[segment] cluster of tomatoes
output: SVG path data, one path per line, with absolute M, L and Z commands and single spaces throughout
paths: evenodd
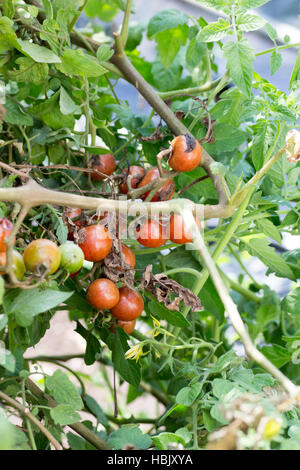
M 41 238 L 33 241 L 27 245 L 22 256 L 17 250 L 13 250 L 13 268 L 16 278 L 21 282 L 26 271 L 39 274 L 43 276 L 55 274 L 60 268 L 67 272 L 72 277 L 77 275 L 83 266 L 84 260 L 97 263 L 105 259 L 112 250 L 112 235 L 104 223 L 94 223 L 96 216 L 92 217 L 92 224 L 88 226 L 80 208 L 72 208 L 65 211 L 68 227 L 68 237 L 69 241 L 59 246 L 51 240 Z M 142 313 L 144 306 L 143 298 L 139 292 L 123 284 L 120 288 L 109 279 L 103 277 L 94 280 L 87 289 L 86 297 L 91 306 L 98 311 L 109 310 L 115 320 L 117 325 L 122 328 L 129 334 L 134 330 L 136 320 Z M 136 230 L 136 239 L 143 246 L 153 248 L 160 247 L 170 239 L 173 243 L 182 244 L 192 242 L 192 238 L 184 225 L 182 217 L 175 213 L 169 219 L 166 225 L 150 218 L 139 225 Z M 170 157 L 168 162 L 171 168 L 177 171 L 191 171 L 199 165 L 201 158 L 201 145 L 194 139 L 187 135 L 177 137 L 172 141 Z M 155 167 L 146 170 L 138 165 L 133 165 L 123 171 L 119 184 L 120 193 L 125 194 L 129 193 L 129 186 L 133 189 L 140 188 L 154 181 L 160 177 L 159 169 Z M 92 179 L 97 180 L 102 180 L 113 173 L 116 167 L 115 159 L 112 154 L 94 155 L 91 161 L 93 170 Z M 0 266 L 6 266 L 6 247 L 5 239 L 12 231 L 14 225 L 7 219 L 3 217 L 0 221 Z M 151 201 L 169 200 L 174 193 L 175 187 L 173 179 L 169 179 L 152 197 Z M 122 257 L 123 261 L 118 269 L 135 269 L 135 255 L 127 245 L 121 244 Z M 140 197 L 146 199 L 150 191 L 146 191 Z M 195 219 L 199 227 L 199 221 Z

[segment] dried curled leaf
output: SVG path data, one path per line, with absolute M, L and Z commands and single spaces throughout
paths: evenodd
M 115 283 L 122 281 L 129 287 L 132 288 L 134 287 L 134 272 L 131 268 L 124 260 L 122 253 L 121 247 L 121 243 L 118 239 L 114 239 L 112 244 L 112 248 L 110 252 L 103 261 L 103 272 L 106 277 Z
M 152 272 L 152 265 L 148 265 L 145 269 L 140 287 L 152 293 L 156 297 L 158 301 L 162 303 L 170 310 L 178 311 L 180 302 L 182 300 L 186 306 L 190 307 L 192 311 L 197 311 L 203 309 L 199 298 L 189 289 L 184 287 L 177 282 L 169 278 L 163 273 L 154 275 Z M 175 299 L 171 299 L 170 294 L 176 293 Z

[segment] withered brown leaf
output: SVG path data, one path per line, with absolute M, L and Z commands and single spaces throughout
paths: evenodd
M 164 273 L 156 274 L 152 274 L 152 265 L 148 265 L 144 271 L 141 283 L 139 287 L 144 289 L 152 293 L 156 297 L 158 301 L 164 304 L 168 309 L 178 311 L 179 309 L 181 299 L 186 306 L 190 307 L 192 311 L 197 311 L 203 309 L 199 298 L 189 289 L 184 287 L 177 282 L 169 278 Z M 170 293 L 175 293 L 176 295 L 175 300 L 170 297 Z
M 134 272 L 131 268 L 124 260 L 121 248 L 121 243 L 119 239 L 114 239 L 112 244 L 112 248 L 110 252 L 103 261 L 103 272 L 107 278 L 116 283 L 121 281 L 125 283 L 128 287 L 133 288 L 134 286 Z

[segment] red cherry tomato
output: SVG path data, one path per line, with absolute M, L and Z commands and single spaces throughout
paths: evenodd
M 91 173 L 91 178 L 94 180 L 101 180 L 105 179 L 105 174 L 106 175 L 109 176 L 113 173 L 116 167 L 116 162 L 114 156 L 111 154 L 103 154 L 101 155 L 94 155 L 91 159 L 91 168 L 100 172 L 104 175 L 102 175 L 95 172 Z
M 178 214 L 175 214 L 171 216 L 170 221 L 170 240 L 175 243 L 181 244 L 190 243 L 193 241 L 191 236 L 184 224 L 184 222 L 182 216 Z M 200 231 L 200 224 L 199 220 L 195 218 L 195 221 Z
M 130 266 L 131 269 L 134 269 L 135 265 L 135 256 L 131 249 L 127 246 L 124 244 L 122 244 L 122 250 L 123 258 L 126 264 Z M 121 269 L 121 268 L 122 267 L 118 268 Z
M 106 257 L 110 251 L 112 246 L 112 238 L 110 232 L 102 225 L 96 224 L 81 229 L 78 234 L 79 238 L 79 246 L 82 250 L 84 254 L 86 260 L 94 262 L 100 261 Z
M 5 239 L 11 232 L 13 228 L 13 223 L 12 225 L 11 221 L 6 218 L 0 218 L 0 252 L 6 252 L 6 246 Z
M 150 202 L 162 201 L 171 199 L 173 195 L 175 190 L 175 186 L 174 181 L 170 179 L 155 193 Z M 158 167 L 153 167 L 147 171 L 142 181 L 138 185 L 138 189 L 158 179 L 160 175 Z M 141 195 L 141 199 L 145 200 L 150 192 L 151 191 L 147 191 L 147 192 Z
M 159 247 L 163 245 L 167 242 L 168 238 L 166 233 L 166 229 L 158 222 L 150 219 L 148 219 L 140 228 L 136 230 L 137 240 L 139 243 L 146 247 L 153 248 Z
M 30 271 L 33 272 L 42 267 L 48 275 L 56 272 L 59 267 L 61 258 L 60 252 L 58 246 L 53 242 L 47 239 L 38 239 L 31 242 L 26 248 L 23 256 L 26 268 Z
M 126 286 L 119 288 L 119 295 L 120 295 L 118 303 L 110 310 L 113 316 L 114 316 L 119 320 L 129 321 L 134 320 L 142 314 L 144 306 L 144 302 L 142 297 L 140 293 Z
M 145 169 L 139 166 L 134 165 L 130 166 L 130 167 L 123 170 L 122 173 L 123 179 L 120 181 L 119 186 L 120 192 L 123 194 L 127 194 L 128 192 L 127 178 L 130 174 L 131 178 L 131 187 L 135 189 L 143 178 L 145 174 Z
M 192 170 L 196 168 L 199 164 L 201 160 L 202 152 L 201 146 L 198 141 L 188 134 L 175 137 L 171 144 L 172 148 L 172 154 L 168 162 L 171 168 L 176 171 L 183 172 L 187 172 Z
M 87 291 L 86 297 L 89 303 L 95 308 L 99 310 L 106 309 L 110 309 L 118 303 L 119 299 L 119 291 L 115 284 L 108 279 L 103 278 L 97 279 L 91 283 Z

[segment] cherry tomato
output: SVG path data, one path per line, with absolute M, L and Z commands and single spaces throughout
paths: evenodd
M 80 247 L 74 243 L 70 242 L 62 244 L 59 248 L 61 256 L 61 260 L 60 265 L 64 269 L 71 274 L 73 274 L 81 270 L 84 260 L 84 254 Z
M 110 309 L 118 303 L 119 299 L 119 291 L 115 284 L 108 279 L 103 278 L 97 279 L 91 283 L 87 291 L 86 297 L 89 303 L 95 308 L 99 310 L 106 309 Z
M 13 250 L 13 270 L 16 277 L 20 282 L 24 278 L 25 270 L 25 266 L 24 262 L 23 257 L 17 250 Z M 6 264 L 6 252 L 0 252 L 0 266 L 5 266 Z
M 135 265 L 135 256 L 131 249 L 127 246 L 124 244 L 122 244 L 122 252 L 125 263 L 129 265 L 131 269 L 134 269 Z M 119 269 L 121 269 L 120 267 Z
M 184 222 L 182 216 L 178 214 L 175 214 L 171 216 L 170 221 L 170 240 L 175 243 L 181 244 L 190 243 L 193 241 L 191 236 L 184 224 Z M 194 218 L 197 225 L 200 231 L 200 223 L 198 219 Z
M 47 239 L 38 239 L 31 242 L 26 248 L 23 256 L 26 268 L 33 273 L 36 269 L 43 268 L 48 275 L 54 273 L 59 268 L 61 257 L 59 249 L 55 243 Z
M 114 171 L 116 167 L 115 157 L 111 154 L 103 154 L 101 155 L 93 155 L 91 159 L 91 168 L 100 172 L 104 174 L 104 175 L 99 174 L 95 172 L 91 173 L 91 176 L 92 180 L 101 180 L 105 179 L 105 175 L 110 176 Z
M 117 319 L 116 326 L 117 326 L 121 328 L 129 335 L 134 331 L 136 323 L 136 319 L 130 321 L 118 320 Z M 111 325 L 113 326 L 109 329 L 113 332 L 114 332 L 114 325 Z
M 130 174 L 131 178 L 131 187 L 135 189 L 143 178 L 145 174 L 145 169 L 139 166 L 134 165 L 130 166 L 130 167 L 123 170 L 122 173 L 123 179 L 120 181 L 119 186 L 120 192 L 123 194 L 127 194 L 128 192 L 127 178 Z
M 142 314 L 144 306 L 144 302 L 142 297 L 140 293 L 126 286 L 119 288 L 119 300 L 117 304 L 110 310 L 113 316 L 115 316 L 118 320 L 129 321 L 134 320 Z
M 99 261 L 103 259 L 107 256 L 111 249 L 112 245 L 112 238 L 110 232 L 102 225 L 96 224 L 81 229 L 78 234 L 79 238 L 79 246 L 82 250 L 87 261 L 91 261 L 95 262 Z
M 6 252 L 6 248 L 5 239 L 11 232 L 13 228 L 13 223 L 12 225 L 11 221 L 6 218 L 0 218 L 0 252 Z
M 192 170 L 196 168 L 199 164 L 201 160 L 202 152 L 201 146 L 198 141 L 188 134 L 175 137 L 171 144 L 172 148 L 172 154 L 168 162 L 171 168 L 176 171 L 183 172 L 187 172 Z
M 155 193 L 150 202 L 162 201 L 171 199 L 173 195 L 175 190 L 175 186 L 174 181 L 170 179 Z M 160 175 L 159 170 L 156 166 L 147 171 L 142 181 L 138 185 L 138 189 L 158 179 Z M 147 192 L 141 195 L 141 199 L 145 200 L 151 191 L 147 191 Z
M 159 247 L 163 245 L 167 242 L 168 238 L 165 228 L 158 222 L 150 219 L 148 219 L 140 228 L 136 230 L 137 240 L 139 243 L 146 247 L 153 248 Z

